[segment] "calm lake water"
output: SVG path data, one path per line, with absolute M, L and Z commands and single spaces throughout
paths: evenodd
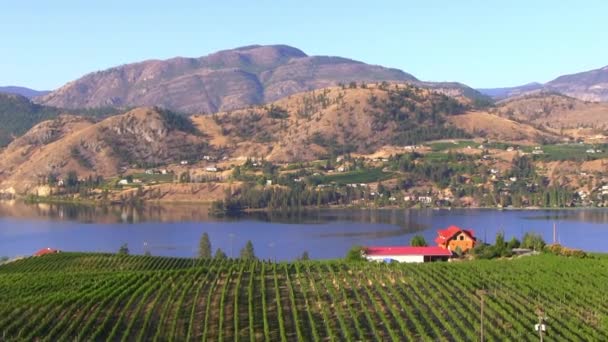
M 142 208 L 92 207 L 40 204 L 32 205 L 16 202 L 0 202 L 0 256 L 15 256 L 30 255 L 40 248 L 51 247 L 66 251 L 116 252 L 122 243 L 127 243 L 132 254 L 144 254 L 144 242 L 152 255 L 191 257 L 195 255 L 200 236 L 205 232 L 209 233 L 213 249 L 221 248 L 228 255 L 237 256 L 247 240 L 252 240 L 258 257 L 266 259 L 293 260 L 307 250 L 313 259 L 342 258 L 352 245 L 407 245 L 414 234 L 422 234 L 429 244 L 433 243 L 437 230 L 452 224 L 472 229 L 480 240 L 493 241 L 497 232 L 504 231 L 507 240 L 514 236 L 520 238 L 527 231 L 539 233 L 548 241 L 552 241 L 555 222 L 559 242 L 570 247 L 599 252 L 608 252 L 608 210 L 593 209 L 575 210 L 528 211 L 468 210 L 315 210 L 295 215 L 259 214 L 244 216 L 237 219 L 217 219 L 208 217 L 208 207 L 197 205 L 153 205 Z

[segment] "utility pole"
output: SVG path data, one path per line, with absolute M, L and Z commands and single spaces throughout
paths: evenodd
M 271 252 L 272 255 L 275 263 L 276 263 L 276 255 L 274 251 L 275 242 L 274 244 L 274 242 L 270 242 L 269 245 Z
M 235 236 L 235 234 L 231 233 L 229 234 L 230 240 L 230 258 L 233 259 L 233 240 Z
M 535 325 L 535 329 L 539 334 L 539 338 L 540 342 L 544 342 L 544 333 L 546 330 L 546 326 L 545 322 L 546 318 L 544 311 L 542 307 L 538 307 L 537 310 L 538 320 L 538 324 Z
M 482 293 L 481 298 L 481 303 L 480 312 L 481 320 L 480 337 L 480 341 L 483 342 L 484 342 L 484 302 L 484 298 Z
M 476 291 L 477 293 L 480 297 L 480 342 L 484 342 L 484 296 L 487 292 L 483 289 L 480 289 Z

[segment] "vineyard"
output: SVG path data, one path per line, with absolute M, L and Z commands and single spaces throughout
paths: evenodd
M 608 341 L 608 258 L 577 259 L 547 255 L 510 260 L 423 264 L 354 264 L 336 261 L 312 261 L 276 264 L 267 262 L 211 259 L 200 260 L 142 256 L 128 256 L 104 254 L 62 253 L 16 261 L 0 266 L 0 341 L 219 341 L 436 341 L 475 341 L 480 339 L 480 296 L 483 296 L 485 341 L 537 341 L 539 336 L 534 330 L 538 309 L 542 307 L 547 317 L 547 341 Z

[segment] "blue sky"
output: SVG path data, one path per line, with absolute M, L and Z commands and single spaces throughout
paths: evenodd
M 0 85 L 19 85 L 40 89 L 53 89 L 86 73 L 126 63 L 179 56 L 198 57 L 218 50 L 253 44 L 289 44 L 311 55 L 336 55 L 404 70 L 423 80 L 436 81 L 459 81 L 474 87 L 512 86 L 534 81 L 546 82 L 562 74 L 583 71 L 608 65 L 608 44 L 606 44 L 608 1 L 476 1 L 472 0 L 450 1 L 315 1 L 146 1 L 126 0 L 92 1 L 4 1 L 0 11 L 0 30 L 3 34 L 0 52 Z

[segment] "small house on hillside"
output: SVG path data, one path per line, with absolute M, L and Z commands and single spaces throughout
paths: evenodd
M 40 250 L 35 253 L 34 256 L 41 256 L 49 254 L 55 254 L 60 252 L 60 251 L 55 249 L 49 248 L 48 247 Z
M 458 248 L 463 253 L 467 252 L 475 246 L 476 240 L 474 236 L 474 231 L 467 229 L 463 229 L 459 227 L 455 226 L 451 226 L 446 229 L 440 230 L 438 232 L 438 236 L 435 241 L 439 247 L 446 249 L 450 251 L 455 252 Z
M 444 248 L 435 246 L 431 247 L 390 246 L 382 247 L 366 247 L 363 251 L 363 255 L 368 261 L 388 262 L 395 261 L 399 262 L 418 263 L 437 261 L 447 261 L 452 256 L 452 252 Z

